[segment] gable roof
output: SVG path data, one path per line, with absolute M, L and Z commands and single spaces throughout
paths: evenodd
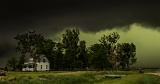
M 40 55 L 38 60 L 36 61 L 43 62 L 43 60 L 44 58 L 46 62 L 50 62 L 49 61 L 46 56 L 42 54 L 43 55 Z M 25 62 L 33 62 L 33 58 L 29 57 L 31 56 L 26 56 L 25 58 Z

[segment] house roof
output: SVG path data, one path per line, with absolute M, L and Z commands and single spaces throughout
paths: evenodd
M 43 62 L 43 58 L 44 59 L 48 62 L 50 61 L 45 57 L 47 56 L 44 55 L 40 55 L 38 60 L 37 61 Z M 28 54 L 25 58 L 26 61 L 24 62 L 33 62 L 33 58 L 31 58 Z

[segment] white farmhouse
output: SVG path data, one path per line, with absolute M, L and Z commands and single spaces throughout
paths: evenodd
M 37 71 L 49 71 L 50 69 L 50 64 L 48 59 L 43 55 L 41 55 L 40 58 L 40 60 L 36 62 L 37 66 L 35 67 L 37 67 Z M 29 58 L 24 64 L 24 68 L 23 66 L 22 71 L 34 71 L 34 63 L 33 58 Z

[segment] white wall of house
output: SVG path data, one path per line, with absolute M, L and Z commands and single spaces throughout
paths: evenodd
M 50 69 L 50 65 L 49 61 L 46 57 L 42 56 L 41 58 L 40 56 L 40 61 L 35 63 L 37 64 L 37 71 L 49 71 Z M 27 67 L 23 68 L 22 67 L 22 71 L 34 71 L 33 64 L 34 64 L 33 59 L 34 58 L 29 58 L 29 61 L 23 64 L 26 65 L 27 65 Z M 33 66 L 32 67 L 28 67 L 28 64 L 29 65 Z
M 40 71 L 49 71 L 50 69 L 50 67 L 48 66 L 50 66 L 48 62 L 41 62 L 37 64 L 37 70 Z
M 34 68 L 30 68 L 26 67 L 27 68 L 22 68 L 22 71 L 34 71 Z

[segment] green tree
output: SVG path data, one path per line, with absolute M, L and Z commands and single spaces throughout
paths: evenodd
M 53 63 L 54 67 L 54 70 L 61 70 L 63 66 L 62 65 L 62 61 L 64 60 L 62 60 L 64 56 L 63 51 L 63 47 L 62 43 L 58 42 L 57 44 L 56 42 L 56 46 L 54 52 L 54 65 Z
M 102 70 L 102 69 L 107 68 L 112 68 L 112 70 L 115 66 L 116 68 L 117 62 L 116 56 L 117 58 L 116 51 L 116 44 L 118 40 L 120 37 L 120 35 L 118 33 L 114 32 L 112 33 L 111 34 L 107 36 L 105 35 L 101 37 L 99 41 L 101 43 L 99 44 L 95 44 L 90 47 L 90 55 L 91 55 L 90 57 L 91 65 Z
M 36 32 L 35 31 L 31 32 L 29 31 L 28 33 L 22 34 L 17 35 L 15 38 L 17 41 L 17 46 L 16 50 L 20 52 L 22 54 L 23 54 L 24 57 L 26 53 L 29 52 L 30 53 L 30 57 L 32 57 L 34 62 L 34 67 L 35 65 L 34 70 L 34 71 L 38 71 L 36 69 L 37 64 L 36 66 L 36 63 L 39 58 L 41 51 L 40 53 L 41 49 L 42 45 L 43 47 L 44 37 L 40 34 L 36 34 Z
M 89 54 L 90 56 L 89 61 L 92 68 L 93 66 L 93 68 L 101 70 L 107 67 L 106 64 L 107 66 L 107 59 L 105 53 L 104 55 L 105 50 L 103 49 L 101 44 L 96 44 L 92 45 L 89 49 Z
M 43 42 L 43 43 L 39 49 L 39 51 L 37 51 L 41 54 L 44 54 L 46 56 L 50 63 L 50 68 L 52 71 L 54 67 L 53 63 L 54 65 L 54 53 L 55 55 L 53 48 L 54 50 L 54 48 L 56 44 L 55 42 L 54 42 L 50 39 L 45 39 Z
M 78 29 L 76 29 L 68 30 L 70 29 L 66 30 L 64 34 L 62 35 L 63 39 L 62 38 L 63 47 L 65 50 L 65 56 L 63 58 L 63 64 L 64 68 L 69 68 L 67 69 L 72 70 L 76 68 L 76 62 L 77 64 L 76 60 L 77 62 L 77 57 L 78 51 L 77 53 L 78 48 L 79 36 L 80 33 Z
M 83 41 L 80 41 L 78 48 L 78 62 L 77 60 L 79 68 L 82 68 L 80 69 L 85 68 L 88 66 L 88 56 L 86 48 L 86 43 L 83 39 Z
M 136 46 L 132 43 L 121 43 L 123 44 L 118 44 L 117 47 L 117 52 L 119 64 L 123 69 L 125 68 L 129 68 L 129 65 L 131 65 L 135 63 L 136 63 L 137 58 L 135 57 L 136 55 Z
M 120 37 L 120 36 L 117 32 L 113 32 L 113 33 L 107 36 L 106 35 L 106 39 L 111 46 L 109 52 L 108 58 L 107 58 L 109 61 L 111 65 L 111 67 L 112 69 L 116 67 L 117 67 L 117 61 L 116 48 L 116 44 Z
M 18 61 L 14 56 L 13 58 L 9 59 L 7 63 L 7 66 L 11 67 L 13 70 L 13 71 L 17 69 Z
M 25 57 L 24 54 L 21 54 L 18 60 L 18 63 L 17 68 L 22 71 L 23 66 L 25 61 Z
M 8 67 L 6 65 L 3 70 L 8 72 Z
M 101 55 L 105 58 L 106 64 L 105 62 L 106 66 L 105 64 L 106 68 L 110 69 L 108 68 L 112 68 L 112 63 L 109 61 L 111 61 L 110 58 L 112 57 L 110 57 L 112 45 L 111 44 L 107 39 L 107 35 L 106 37 L 105 35 L 100 38 L 102 39 L 99 39 L 99 40 L 101 47 L 101 53 L 103 53 L 103 55 Z
M 116 47 L 117 41 L 119 40 L 120 36 L 117 32 L 114 32 L 110 34 L 111 35 L 105 36 L 105 35 L 100 38 L 102 39 L 99 40 L 101 44 L 102 48 L 104 51 L 101 52 L 105 55 L 106 58 L 107 64 L 106 66 L 113 69 L 114 68 L 117 66 L 117 62 Z

